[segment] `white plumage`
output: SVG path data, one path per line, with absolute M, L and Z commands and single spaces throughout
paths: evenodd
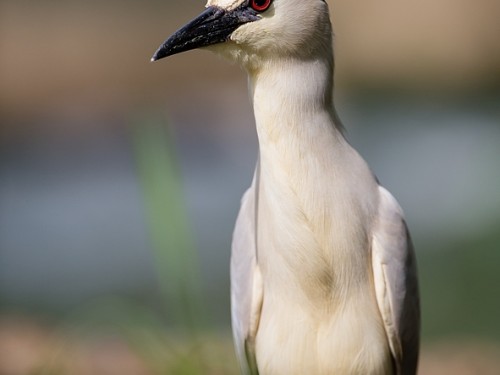
M 414 253 L 401 209 L 389 192 L 381 187 L 365 162 L 345 139 L 332 102 L 333 76 L 332 34 L 327 5 L 323 0 L 209 0 L 206 21 L 191 23 L 164 43 L 153 59 L 178 52 L 193 48 L 179 38 L 197 29 L 195 48 L 200 46 L 199 34 L 209 35 L 211 42 L 201 44 L 239 63 L 247 70 L 259 142 L 259 159 L 252 185 L 244 195 L 233 238 L 231 266 L 232 323 L 237 354 L 244 373 L 267 375 L 342 374 L 389 374 L 410 375 L 416 373 L 419 343 L 419 302 Z M 241 23 L 232 25 L 224 41 L 212 31 L 222 18 L 227 26 L 237 16 Z M 257 12 L 252 9 L 256 2 L 269 8 Z

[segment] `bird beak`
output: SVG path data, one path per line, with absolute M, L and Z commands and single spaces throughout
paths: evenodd
M 196 18 L 170 36 L 158 49 L 153 56 L 151 61 L 155 61 L 178 53 L 227 41 L 234 30 L 236 30 L 240 25 L 260 19 L 255 11 L 247 6 L 241 6 L 231 10 L 227 10 L 214 6 L 210 6 Z

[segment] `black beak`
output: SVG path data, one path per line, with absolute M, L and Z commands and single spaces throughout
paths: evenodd
M 243 5 L 232 10 L 226 10 L 212 6 L 207 8 L 202 14 L 177 31 L 162 44 L 155 53 L 151 60 L 155 61 L 168 56 L 193 49 L 224 42 L 228 40 L 233 31 L 237 29 L 240 25 L 260 19 L 255 11 L 245 3 Z

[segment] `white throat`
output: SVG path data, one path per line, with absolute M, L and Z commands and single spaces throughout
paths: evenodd
M 333 81 L 333 59 L 327 54 L 325 58 L 308 60 L 292 59 L 276 61 L 266 63 L 257 71 L 249 73 L 250 94 L 253 104 L 261 158 L 261 162 L 266 163 L 269 159 L 274 165 L 277 160 L 281 160 L 287 164 L 291 163 L 289 172 L 292 173 L 300 167 L 300 162 L 304 155 L 311 155 L 325 162 L 329 159 L 337 145 L 346 143 L 341 131 L 341 125 L 336 115 L 332 99 Z
M 265 62 L 258 70 L 249 72 L 250 95 L 252 99 L 260 148 L 262 153 L 266 147 L 287 147 L 284 143 L 291 142 L 295 145 L 302 143 L 305 147 L 318 146 L 323 143 L 313 139 L 319 136 L 328 138 L 329 142 L 344 141 L 341 132 L 341 125 L 336 115 L 333 103 L 333 58 L 331 53 L 325 57 L 307 60 L 299 59 L 283 59 L 275 61 Z

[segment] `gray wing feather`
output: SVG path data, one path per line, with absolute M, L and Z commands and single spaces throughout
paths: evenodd
M 393 357 L 397 375 L 412 375 L 416 373 L 419 351 L 420 313 L 419 296 L 415 256 L 412 244 L 401 208 L 393 196 L 384 188 L 380 186 L 380 206 L 372 240 L 372 261 L 377 302 L 381 314 Z
M 256 181 L 256 176 L 251 186 L 246 192 L 243 197 L 233 236 L 231 262 L 231 308 L 233 336 L 238 359 L 243 374 L 258 374 L 255 356 L 255 341 L 260 315 L 263 291 L 260 273 L 257 263 L 256 242 L 256 202 L 257 198 Z

